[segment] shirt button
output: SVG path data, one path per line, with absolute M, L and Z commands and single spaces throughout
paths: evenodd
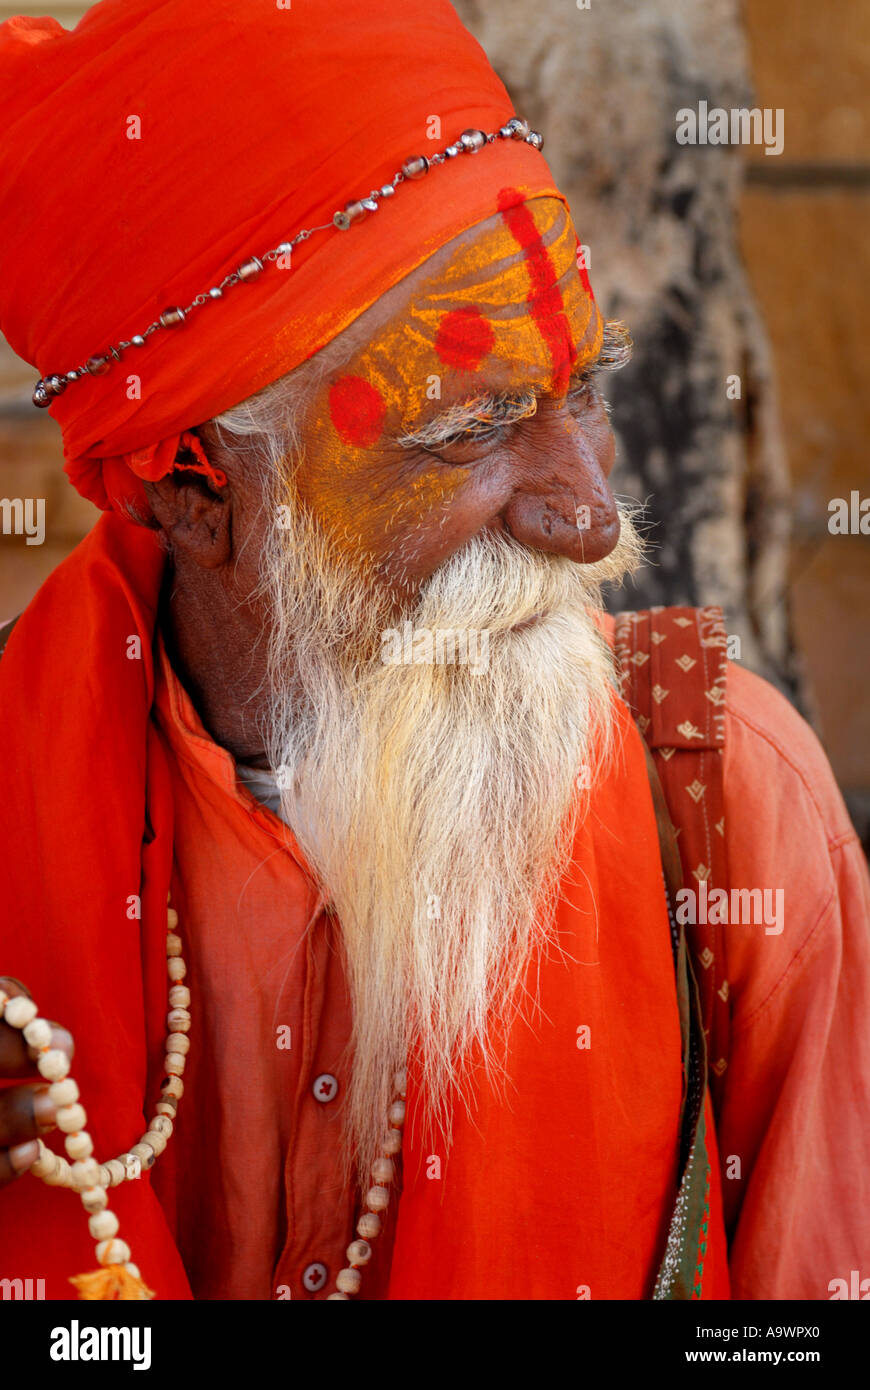
M 323 1263 L 315 1262 L 308 1265 L 305 1269 L 302 1278 L 302 1282 L 305 1289 L 310 1292 L 317 1292 L 325 1285 L 328 1275 L 327 1267 Z
M 326 1103 L 334 1099 L 338 1092 L 339 1088 L 338 1080 L 331 1074 L 325 1073 L 320 1075 L 315 1079 L 312 1089 L 315 1099 L 321 1103 Z

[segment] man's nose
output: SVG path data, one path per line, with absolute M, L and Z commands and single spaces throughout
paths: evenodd
M 610 430 L 598 431 L 594 440 L 578 423 L 566 419 L 565 413 L 552 411 L 548 422 L 529 435 L 528 450 L 518 461 L 520 470 L 516 488 L 501 514 L 506 529 L 517 540 L 535 549 L 560 554 L 583 564 L 603 559 L 616 545 L 620 530 L 618 509 L 606 477 L 613 462 L 614 444 Z

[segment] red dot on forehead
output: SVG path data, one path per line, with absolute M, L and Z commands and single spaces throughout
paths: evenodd
M 344 376 L 331 385 L 329 397 L 330 414 L 334 427 L 344 442 L 355 447 L 365 447 L 374 444 L 380 436 L 386 412 L 386 403 L 378 390 L 363 378 L 356 376 Z
M 475 371 L 484 358 L 493 349 L 494 337 L 492 326 L 474 305 L 446 312 L 441 319 L 436 333 L 435 346 L 439 358 L 446 365 L 465 371 Z

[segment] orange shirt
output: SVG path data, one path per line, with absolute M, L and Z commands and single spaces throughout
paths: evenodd
M 239 782 L 231 755 L 208 736 L 159 639 L 153 718 L 169 752 L 175 811 L 173 898 L 182 923 L 194 1020 L 182 1099 L 173 1140 L 151 1174 L 197 1298 L 326 1297 L 354 1233 L 354 1200 L 340 1183 L 338 1115 L 350 1022 L 338 931 L 322 910 L 290 831 Z M 584 1284 L 594 1297 L 649 1297 L 674 1199 L 675 1151 L 681 1084 L 675 990 L 654 831 L 650 822 L 630 864 L 627 844 L 592 854 L 582 843 L 583 871 L 561 910 L 562 944 L 580 960 L 577 995 L 559 988 L 548 998 L 544 971 L 542 1036 L 526 1079 L 520 1062 L 511 1078 L 527 1115 L 485 1093 L 473 1123 L 458 1114 L 452 1154 L 414 1150 L 411 1100 L 404 1154 L 404 1192 L 364 1274 L 362 1297 L 427 1297 L 425 1249 L 440 1248 L 439 1280 L 451 1279 L 446 1226 L 458 1233 L 454 1297 L 463 1297 L 469 1246 L 483 1241 L 479 1259 L 500 1262 L 510 1246 L 513 1263 L 499 1272 L 494 1297 L 575 1297 Z M 588 1194 L 585 1229 L 567 1234 L 573 1268 L 555 1263 L 563 1224 L 558 1184 L 542 1202 L 539 1151 L 542 1136 L 562 1109 L 566 1126 L 573 1122 L 563 1097 L 570 1084 L 585 1127 L 576 1135 L 576 1170 L 559 1176 Z M 644 904 L 644 873 L 657 907 L 652 922 L 639 910 L 632 940 L 607 941 L 607 921 L 596 922 L 597 885 L 614 857 Z M 503 1230 L 504 1214 L 468 1177 L 507 1153 L 515 1231 Z M 400 1260 L 391 1268 L 392 1226 L 398 1214 Z M 591 1027 L 591 1049 L 579 1050 L 578 1028 Z M 410 1283 L 400 1272 L 407 1264 L 415 1272 Z
M 209 737 L 172 670 L 161 642 L 154 717 L 171 753 L 177 823 L 173 894 L 190 942 L 188 961 L 196 1021 L 186 1080 L 190 1100 L 178 1107 L 175 1234 L 195 1296 L 207 1298 L 326 1297 L 353 1233 L 354 1206 L 339 1177 L 337 1115 L 350 1020 L 338 932 L 325 914 L 289 830 L 239 782 L 231 756 Z M 785 929 L 775 936 L 754 925 L 729 927 L 728 964 L 734 1019 L 729 1077 L 718 1132 L 725 1173 L 725 1210 L 733 1240 L 731 1274 L 735 1298 L 826 1298 L 829 1281 L 857 1268 L 870 1273 L 868 1117 L 860 1105 L 859 1057 L 870 1056 L 866 1000 L 870 991 L 867 869 L 826 760 L 809 728 L 771 687 L 734 665 L 729 669 L 725 777 L 731 886 L 785 888 Z M 607 1153 L 607 1115 L 591 1116 L 600 1163 L 585 1175 L 590 1195 L 588 1229 L 573 1236 L 580 1248 L 612 1239 L 596 1206 L 624 1155 Z M 658 1173 L 635 1151 L 649 1182 L 640 1183 L 636 1199 L 656 1210 L 670 1198 L 668 1164 L 658 1152 Z M 385 1296 L 393 1228 L 377 1242 L 361 1296 Z M 658 1137 L 676 1112 L 677 1073 L 664 1068 Z M 433 1206 L 435 1221 L 458 1220 L 470 1241 L 479 1223 L 474 1212 Z M 637 1048 L 639 1018 L 626 1008 L 624 1047 Z M 630 951 L 624 959 L 626 999 L 636 999 Z M 649 1289 L 609 1288 L 609 1296 L 648 1297 Z M 499 1141 L 497 1117 L 478 1157 Z M 598 949 L 585 921 L 580 932 L 591 952 Z M 163 1201 L 159 1163 L 152 1180 Z M 463 1141 L 481 1142 L 474 1124 Z

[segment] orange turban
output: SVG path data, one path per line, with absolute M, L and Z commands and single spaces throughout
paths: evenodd
M 170 306 L 186 306 L 244 263 L 308 229 L 331 223 L 334 213 L 389 181 L 409 156 L 439 152 L 469 127 L 495 132 L 513 114 L 511 101 L 479 45 L 462 26 L 448 0 L 261 0 L 101 0 L 71 32 L 52 19 L 15 17 L 0 27 L 0 326 L 14 349 L 44 376 L 66 372 L 144 329 Z M 345 231 L 330 225 L 293 249 L 289 269 L 271 261 L 262 272 L 194 310 L 182 325 L 152 333 L 143 347 L 129 347 L 106 375 L 81 377 L 52 400 L 51 412 L 62 428 L 67 473 L 81 493 L 105 509 L 132 498 L 148 514 L 140 480 L 161 478 L 173 468 L 183 433 L 242 400 L 307 359 L 448 240 L 496 212 L 501 189 L 560 197 L 542 154 L 523 140 L 501 139 L 475 154 L 463 154 L 398 187 L 395 195 Z

